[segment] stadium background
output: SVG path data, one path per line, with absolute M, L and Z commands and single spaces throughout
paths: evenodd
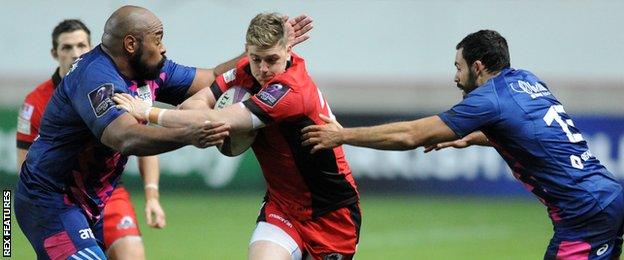
M 311 39 L 295 49 L 307 59 L 308 69 L 343 124 L 353 126 L 416 118 L 443 111 L 461 99 L 453 83 L 455 44 L 467 34 L 483 28 L 497 29 L 509 42 L 513 67 L 530 69 L 548 83 L 551 90 L 563 103 L 590 144 L 592 151 L 619 179 L 624 180 L 623 107 L 620 100 L 624 95 L 623 51 L 624 39 L 621 29 L 624 19 L 619 13 L 624 9 L 623 1 L 476 1 L 166 1 L 2 1 L 0 46 L 0 185 L 11 190 L 15 181 L 15 119 L 19 105 L 26 93 L 50 76 L 56 65 L 49 53 L 51 29 L 64 18 L 80 18 L 91 28 L 93 44 L 98 44 L 106 18 L 119 6 L 130 3 L 148 7 L 163 20 L 168 57 L 182 64 L 211 67 L 242 52 L 246 25 L 257 12 L 274 11 L 292 15 L 307 13 L 315 19 Z M 386 152 L 346 147 L 346 153 L 362 193 L 363 223 L 358 259 L 502 259 L 540 259 L 551 234 L 551 228 L 543 207 L 513 179 L 504 163 L 491 148 L 474 148 L 423 154 L 422 149 L 406 152 Z M 166 230 L 150 230 L 144 225 L 140 182 L 134 161 L 129 162 L 124 179 L 133 191 L 149 259 L 243 259 L 263 193 L 264 183 L 253 155 L 248 153 L 236 158 L 221 157 L 215 149 L 200 150 L 188 147 L 161 156 L 161 198 L 168 217 Z M 13 221 L 13 258 L 30 260 L 35 255 Z

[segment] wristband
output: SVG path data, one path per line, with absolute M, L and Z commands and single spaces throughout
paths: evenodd
M 153 183 L 148 183 L 150 184 L 145 184 L 144 189 L 147 190 L 145 189 L 151 188 L 157 190 L 159 189 L 158 185 Z
M 147 113 L 148 115 L 147 119 L 149 123 L 157 124 L 159 123 L 158 116 L 161 110 L 160 108 L 153 107 L 147 110 L 150 111 Z
M 159 109 L 159 112 L 157 118 L 157 123 L 158 125 L 162 125 L 162 119 L 164 112 L 165 114 L 166 109 Z

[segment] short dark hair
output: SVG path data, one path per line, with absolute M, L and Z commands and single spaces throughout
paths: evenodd
M 504 37 L 503 37 L 497 32 L 493 30 L 482 30 L 470 34 L 457 44 L 456 50 L 463 48 L 462 53 L 464 59 L 465 59 L 469 66 L 479 59 L 488 71 L 493 72 L 497 72 L 505 68 L 510 67 L 510 57 L 507 43 Z
M 81 30 L 85 31 L 88 37 L 89 44 L 91 42 L 90 31 L 85 24 L 81 21 L 77 19 L 66 19 L 61 22 L 53 29 L 52 36 L 52 46 L 55 51 L 58 46 L 58 37 L 61 35 L 59 34 Z

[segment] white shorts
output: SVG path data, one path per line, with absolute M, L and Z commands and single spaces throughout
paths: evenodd
M 269 241 L 277 244 L 281 246 L 289 252 L 292 260 L 302 260 L 302 252 L 293 238 L 292 238 L 284 231 L 280 228 L 272 224 L 266 222 L 258 222 L 255 228 L 250 241 L 250 245 L 257 241 Z

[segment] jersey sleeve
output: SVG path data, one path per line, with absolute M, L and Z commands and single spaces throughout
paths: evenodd
M 305 114 L 305 105 L 301 94 L 295 91 L 285 84 L 276 83 L 270 85 L 242 103 L 255 115 L 266 124 L 276 123 Z
M 160 76 L 161 80 L 163 80 L 163 84 L 158 88 L 158 92 L 156 100 L 162 102 L 174 105 L 177 105 L 181 103 L 186 99 L 187 93 L 196 75 L 196 68 L 178 64 L 170 60 L 166 60 Z
M 470 93 L 464 100 L 447 111 L 443 112 L 438 115 L 447 126 L 452 129 L 459 138 L 461 138 L 497 120 L 500 114 L 500 110 L 496 102 L 486 95 L 480 94 L 474 94 Z
M 126 111 L 116 108 L 115 103 L 112 99 L 113 93 L 122 92 L 128 93 L 125 87 L 125 83 L 121 79 L 117 79 L 113 77 L 108 78 L 100 76 L 99 79 L 93 79 L 94 77 L 83 77 L 87 79 L 79 83 L 71 96 L 71 102 L 72 106 L 82 119 L 83 121 L 97 139 L 100 139 L 105 128 L 115 119 Z
M 18 120 L 17 124 L 16 141 L 17 148 L 24 149 L 28 149 L 37 137 L 39 132 L 40 122 L 41 117 L 45 108 L 38 105 L 37 101 L 32 95 L 28 95 L 25 100 L 19 112 L 17 120 Z
M 234 68 L 218 76 L 210 87 L 215 99 L 218 99 L 223 93 L 236 84 L 237 78 L 236 79 L 237 72 L 237 68 Z

